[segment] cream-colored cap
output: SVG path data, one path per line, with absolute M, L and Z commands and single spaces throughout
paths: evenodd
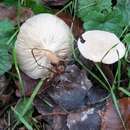
M 51 68 L 52 66 L 51 67 L 52 59 L 55 63 L 57 59 L 54 57 L 58 56 L 60 58 L 68 57 L 72 54 L 70 53 L 71 49 L 71 45 L 73 42 L 73 35 L 70 29 L 66 23 L 63 20 L 56 16 L 48 13 L 41 13 L 30 18 L 20 27 L 20 31 L 17 37 L 16 44 L 15 49 L 16 47 L 16 52 L 19 65 L 21 70 L 29 76 L 35 79 L 42 78 L 46 78 L 46 74 L 47 76 L 49 72 L 47 68 Z M 36 61 L 37 58 L 37 63 Z M 41 66 L 38 65 L 40 64 Z M 43 66 L 45 67 L 40 67 Z
M 78 48 L 81 54 L 86 58 L 92 61 L 97 62 L 101 62 L 107 64 L 112 64 L 114 63 L 123 57 L 125 54 L 126 49 L 124 45 L 116 35 L 112 33 L 104 31 L 98 30 L 94 30 L 90 31 L 87 31 L 84 33 L 82 35 L 78 40 Z

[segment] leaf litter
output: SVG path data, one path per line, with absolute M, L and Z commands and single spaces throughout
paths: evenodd
M 76 61 L 72 61 L 72 63 L 66 66 L 65 71 L 63 74 L 58 75 L 52 79 L 46 80 L 44 84 L 32 104 L 27 115 L 23 116 L 30 125 L 34 126 L 38 129 L 53 130 L 92 130 L 90 129 L 97 130 L 103 129 L 106 130 L 123 130 L 122 125 L 112 101 L 109 97 L 109 93 L 105 90 L 101 88 L 101 86 L 94 82 L 96 81 L 82 68 L 82 70 L 78 65 L 74 65 Z M 100 0 L 95 6 L 94 1 L 85 0 L 81 0 L 79 3 L 79 10 L 78 15 L 81 19 L 74 19 L 70 14 L 66 13 L 61 13 L 57 15 L 61 18 L 71 27 L 71 23 L 73 22 L 73 32 L 76 38 L 80 36 L 85 30 L 94 29 L 101 29 L 113 32 L 118 35 L 128 23 L 129 15 L 128 11 L 129 9 L 129 4 L 124 0 L 124 2 L 118 1 L 115 7 L 112 7 L 111 0 L 106 1 Z M 12 62 L 7 64 L 11 66 L 6 66 L 6 69 L 0 69 L 4 71 L 0 79 L 0 101 L 2 101 L 0 109 L 0 129 L 8 128 L 16 122 L 10 122 L 7 118 L 15 119 L 7 113 L 8 108 L 12 105 L 16 107 L 17 112 L 21 113 L 24 107 L 32 93 L 37 83 L 37 81 L 30 78 L 21 72 L 21 76 L 24 84 L 25 90 L 25 94 L 26 98 L 20 96 L 19 87 L 19 83 L 16 74 L 13 78 L 9 78 L 7 74 L 3 75 L 4 73 L 10 71 Z M 15 29 L 17 21 L 17 9 L 13 6 L 5 6 L 4 4 L 0 4 L 0 20 L 6 20 L 7 18 L 13 21 L 14 25 L 9 22 L 5 23 L 6 29 L 5 27 L 6 35 L 7 39 L 3 40 L 5 43 L 10 36 L 6 34 L 11 30 Z M 119 100 L 120 108 L 124 120 L 128 129 L 130 129 L 129 122 L 129 103 L 130 105 L 129 98 L 123 98 Z M 20 16 L 19 20 L 20 24 L 23 22 L 34 14 L 32 10 L 28 8 L 20 8 Z M 113 83 L 114 66 L 103 66 L 104 70 L 103 70 L 107 77 L 110 83 Z M 52 1 L 44 1 L 42 2 L 54 7 L 64 5 L 68 2 L 67 0 L 59 1 L 60 0 Z M 79 58 L 88 66 L 93 70 L 94 64 L 86 62 L 79 54 Z M 17 128 L 20 130 L 26 130 L 25 126 L 19 124 Z M 9 52 L 6 48 L 6 57 L 4 59 L 8 60 L 9 56 Z M 87 2 L 87 5 L 92 4 L 89 8 L 84 8 L 85 2 Z M 126 42 L 129 46 L 129 38 L 127 34 Z M 81 28 L 83 23 L 84 28 L 85 29 Z M 85 14 L 89 11 L 88 15 Z

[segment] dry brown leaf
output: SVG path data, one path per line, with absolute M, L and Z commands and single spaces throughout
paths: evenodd
M 21 71 L 22 82 L 23 80 L 25 94 L 26 96 L 30 96 L 31 95 L 34 88 L 37 83 L 37 80 L 35 80 L 31 78 L 22 72 Z M 20 84 L 18 80 L 16 80 L 15 83 L 17 88 L 16 93 L 17 96 L 20 97 L 20 92 L 19 90 L 20 86 L 19 88 Z
M 110 101 L 107 103 L 106 110 L 107 111 L 103 112 L 102 117 L 102 122 L 101 127 L 102 129 L 100 130 L 124 130 L 123 126 L 122 125 L 121 121 L 118 115 L 114 105 L 113 105 L 112 101 Z M 123 98 L 119 100 L 120 108 L 125 124 L 128 130 L 130 129 L 130 98 Z
M 65 13 L 62 13 L 58 14 L 58 16 L 59 17 L 64 20 L 69 27 L 71 27 L 73 23 L 73 27 L 72 30 L 74 34 L 74 35 L 77 39 L 84 31 L 82 26 L 82 22 L 77 18 L 76 17 L 74 21 L 73 22 L 73 17 L 69 14 Z
M 3 75 L 4 76 L 0 76 L 0 96 L 1 96 L 7 87 L 9 83 L 8 79 Z
M 0 4 L 0 20 L 3 20 L 8 18 L 9 19 L 15 21 L 13 22 L 18 22 L 19 20 L 20 23 L 23 22 L 33 15 L 33 13 L 31 9 L 27 8 L 19 8 L 19 16 L 17 16 L 18 9 L 17 11 L 16 7 L 12 6 L 8 6 L 10 7 L 3 5 L 5 4 Z
M 2 4 L 0 4 L 0 20 L 7 19 L 5 18 L 14 19 L 16 16 L 16 8 L 14 7 L 8 7 Z
M 70 0 L 42 0 L 44 4 L 45 4 L 49 6 L 60 6 L 65 4 Z

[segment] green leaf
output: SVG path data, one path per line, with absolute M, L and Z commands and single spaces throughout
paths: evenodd
M 25 119 L 25 121 L 28 119 L 28 117 L 26 114 L 28 113 L 28 115 L 31 111 L 31 118 L 32 116 L 32 112 L 33 114 L 32 109 L 33 109 L 32 105 L 33 101 L 37 94 L 39 90 L 43 84 L 43 79 L 41 79 L 36 86 L 30 98 L 25 98 L 20 100 L 20 101 L 16 106 L 16 110 L 21 112 L 19 112 L 20 115 L 25 117 L 24 120 Z M 20 122 L 15 123 L 18 125 L 19 123 Z M 19 117 L 18 118 L 19 120 Z M 26 118 L 27 118 L 27 119 L 26 119 L 25 118 Z
M 0 44 L 0 75 L 2 75 L 6 72 L 11 69 L 11 62 L 8 52 L 8 47 L 5 45 Z
M 119 8 L 122 14 L 123 20 L 123 21 L 126 25 L 129 24 L 130 20 L 130 0 L 117 0 L 117 4 L 115 8 Z
M 31 8 L 34 13 L 36 14 L 41 13 L 50 12 L 50 10 L 46 7 L 43 5 L 41 1 L 33 0 L 30 0 L 26 1 L 26 4 L 22 6 L 29 8 Z
M 84 23 L 84 26 L 85 30 L 93 30 L 97 29 L 98 30 L 102 30 L 112 32 L 116 34 L 118 36 L 120 36 L 120 31 L 121 33 L 122 29 L 120 26 L 108 21 L 108 22 L 101 23 L 94 21 L 91 21 Z
M 4 33 L 6 33 L 10 32 L 14 30 L 14 24 L 9 20 L 3 20 L 1 21 L 0 22 L 0 35 Z
M 130 45 L 130 33 L 126 34 L 123 40 L 127 45 Z
M 4 0 L 4 2 L 3 0 L 4 4 L 9 6 L 13 5 L 17 5 L 18 4 L 18 0 Z
M 130 1 L 128 0 L 117 0 L 117 4 L 113 7 L 111 1 L 113 0 L 80 0 L 79 3 L 78 15 L 84 23 L 84 29 L 87 30 L 91 30 L 96 29 L 108 31 L 115 33 L 117 36 L 121 36 L 122 33 L 125 27 L 129 25 L 130 24 L 129 20 L 130 22 Z
M 49 9 L 48 9 L 43 5 L 41 3 L 31 2 L 33 3 L 29 4 L 28 8 L 29 6 L 35 14 L 41 13 L 50 12 Z
M 130 77 L 130 67 L 127 68 L 128 72 L 128 74 L 127 72 L 129 79 Z
M 0 44 L 4 44 L 2 43 L 6 44 L 9 39 L 9 36 L 7 36 L 3 35 L 5 36 L 0 36 Z
M 127 91 L 129 90 L 122 88 L 124 87 L 119 87 L 118 89 L 128 96 L 130 97 L 130 91 Z
M 91 30 L 96 29 L 108 31 L 115 33 L 117 36 L 121 36 L 120 35 L 122 31 L 123 26 L 121 22 L 121 15 L 119 10 L 113 10 L 112 12 L 107 14 L 108 15 L 103 15 L 102 13 L 94 11 L 91 12 L 85 17 L 86 21 L 84 23 L 84 29 L 87 30 Z
M 112 6 L 111 0 L 80 0 L 78 1 L 79 7 L 78 12 L 79 18 L 80 16 L 83 20 L 84 18 L 88 13 L 93 11 L 102 12 L 104 15 L 106 12 L 110 12 L 111 10 L 111 4 Z
M 115 94 L 113 91 L 113 89 L 111 89 L 111 93 L 113 102 L 116 109 L 118 115 L 120 119 L 123 126 L 124 130 L 126 130 L 125 122 L 124 121 L 120 110 L 119 103 Z
M 12 49 L 14 45 L 14 43 L 16 39 L 16 33 L 14 25 L 10 20 L 4 20 L 0 21 L 0 44 L 3 45 L 7 45 L 8 50 L 9 49 Z M 15 33 L 15 37 L 14 35 Z
M 20 99 L 15 108 L 15 110 L 19 113 L 21 114 L 19 115 L 23 115 L 23 111 L 26 105 L 29 101 L 29 98 L 23 98 L 25 99 Z M 31 104 L 28 109 L 25 115 L 24 114 L 24 118 L 28 123 L 30 120 L 31 117 L 32 119 L 32 115 L 34 110 L 32 104 Z
M 43 81 L 45 80 L 41 79 L 36 86 L 33 92 L 26 105 L 22 113 L 24 114 L 22 115 L 26 114 L 26 113 L 32 104 L 34 99 L 36 96 L 39 90 L 43 84 Z
M 31 127 L 30 123 L 27 122 L 21 114 L 12 107 L 11 108 L 19 120 L 25 125 L 28 130 L 33 130 L 32 125 Z
M 14 45 L 11 43 L 14 42 L 14 39 L 9 40 L 11 39 L 9 38 L 12 38 L 12 34 L 13 34 L 15 27 L 14 29 L 14 24 L 9 20 L 3 20 L 1 21 L 0 22 L 0 75 L 2 75 L 6 72 L 10 70 L 12 65 L 11 60 L 11 58 L 8 52 L 9 50 L 9 48 L 10 50 L 12 46 L 10 45 Z

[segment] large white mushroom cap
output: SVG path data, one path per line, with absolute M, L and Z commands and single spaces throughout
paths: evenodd
M 30 18 L 21 26 L 20 31 L 17 37 L 16 44 L 16 51 L 17 57 L 21 70 L 34 79 L 43 78 L 47 75 L 49 71 L 50 70 L 46 69 L 51 67 L 51 61 L 49 60 L 56 60 L 52 57 L 54 56 L 49 54 L 49 52 L 52 52 L 53 53 L 62 59 L 62 58 L 66 58 L 70 56 L 70 47 L 73 41 L 73 36 L 69 27 L 65 24 L 63 20 L 54 15 L 46 13 L 42 13 L 44 14 L 39 14 L 34 16 Z M 37 65 L 40 64 L 41 66 Z M 45 67 L 40 67 L 43 66 Z M 32 53 L 33 51 L 33 55 Z
M 110 64 L 114 63 L 120 59 L 125 55 L 125 50 L 126 50 L 124 45 L 115 34 L 109 32 L 98 30 L 94 30 L 90 31 L 87 31 L 84 33 L 82 35 L 78 40 L 78 47 L 81 54 L 86 58 L 92 61 L 97 62 L 101 62 L 106 64 Z

